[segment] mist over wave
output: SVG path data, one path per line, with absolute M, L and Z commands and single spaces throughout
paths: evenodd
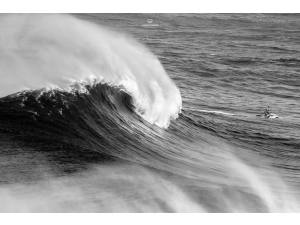
M 67 15 L 10 15 L 1 17 L 0 24 L 2 30 L 0 37 L 0 69 L 1 84 L 0 89 L 0 97 L 27 89 L 31 90 L 44 88 L 48 89 L 57 88 L 64 90 L 69 90 L 76 87 L 80 89 L 80 84 L 91 84 L 101 82 L 124 88 L 132 96 L 138 113 L 149 122 L 164 127 L 168 126 L 170 118 L 176 118 L 181 108 L 181 97 L 179 91 L 170 79 L 156 57 L 146 48 L 128 36 L 109 30 L 101 26 L 77 19 Z

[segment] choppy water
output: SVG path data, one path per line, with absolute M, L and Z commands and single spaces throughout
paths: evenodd
M 8 52 L 0 53 L 2 71 L 9 71 L 12 75 L 0 73 L 2 79 L 8 84 L 13 74 L 18 76 L 20 71 L 33 72 L 47 72 L 47 77 L 52 77 L 47 66 L 56 68 L 58 72 L 78 72 L 77 67 L 69 66 L 73 63 L 89 71 L 98 71 L 99 65 L 90 63 L 91 58 L 106 70 L 100 70 L 108 73 L 106 79 L 114 79 L 107 84 L 86 84 L 85 91 L 47 90 L 32 90 L 17 94 L 9 93 L 10 86 L 5 84 L 5 93 L 14 94 L 0 99 L 0 211 L 67 212 L 259 212 L 283 212 L 300 211 L 300 42 L 300 16 L 293 14 L 97 14 L 90 15 L 84 14 L 72 16 L 117 31 L 114 38 L 104 31 L 100 37 L 97 32 L 68 37 L 62 31 L 61 35 L 45 28 L 45 34 L 53 35 L 52 39 L 37 39 L 32 31 L 29 40 L 40 40 L 34 48 L 23 48 L 29 43 L 22 33 L 10 32 L 20 35 L 7 49 L 7 40 L 1 39 L 1 46 Z M 125 36 L 118 36 L 117 33 L 126 33 L 145 45 L 156 55 L 167 73 L 180 90 L 182 101 L 182 110 L 177 119 L 172 121 L 167 129 L 158 127 L 177 108 L 179 99 L 177 93 L 151 56 Z M 137 77 L 139 88 L 149 88 L 146 96 L 150 103 L 138 110 L 136 92 L 128 92 L 128 86 L 121 90 L 115 84 L 125 70 Z M 280 118 L 271 120 L 257 117 L 268 105 Z M 38 57 L 41 61 L 30 60 L 44 43 L 47 51 Z M 105 54 L 91 51 L 94 41 L 103 47 Z M 153 90 L 149 85 L 153 75 L 161 88 Z M 11 90 L 16 90 L 16 83 L 25 82 L 29 74 L 13 82 Z M 25 30 L 27 26 L 39 29 L 30 22 L 18 26 Z M 25 57 L 14 60 L 19 56 L 11 55 L 12 50 Z M 60 55 L 52 49 L 54 45 L 60 46 Z M 149 18 L 153 18 L 152 27 L 145 20 Z M 40 81 L 39 74 L 31 79 Z M 120 73 L 116 79 L 111 72 Z M 35 70 L 40 62 L 44 67 Z M 14 26 L 14 22 L 0 24 Z M 65 60 L 63 65 L 59 64 L 61 59 Z M 77 60 L 84 59 L 84 63 Z

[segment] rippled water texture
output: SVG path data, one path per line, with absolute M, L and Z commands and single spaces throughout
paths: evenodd
M 113 41 L 99 36 L 87 39 L 99 42 L 96 46 L 103 46 L 98 55 L 106 62 L 93 58 L 93 64 L 86 60 L 84 65 L 107 65 L 111 68 L 105 78 L 121 83 L 112 73 L 117 66 L 142 73 L 143 79 L 141 93 L 146 93 L 147 107 L 139 108 L 137 92 L 128 91 L 128 87 L 96 82 L 82 84 L 80 89 L 45 89 L 41 87 L 0 98 L 0 211 L 7 212 L 300 212 L 300 16 L 296 14 L 283 15 L 279 14 L 81 14 L 72 16 L 108 30 L 123 37 L 120 45 L 117 35 Z M 159 115 L 164 121 L 179 108 L 180 97 L 176 88 L 167 76 L 171 78 L 181 93 L 182 109 L 177 120 L 174 115 L 168 128 L 144 116 L 150 110 L 150 115 Z M 267 119 L 258 116 L 268 105 L 279 118 Z M 148 89 L 152 79 L 147 79 L 153 72 L 159 88 Z M 83 33 L 81 39 L 69 42 L 68 50 L 72 48 L 72 42 L 77 44 L 86 39 Z M 64 57 L 64 71 L 69 68 L 69 54 Z M 128 55 L 123 45 L 132 46 Z M 131 36 L 146 47 L 131 41 Z M 83 53 L 71 50 L 74 57 Z M 22 71 L 21 64 L 14 64 L 20 66 L 13 71 Z M 5 55 L 0 53 L 0 59 L 8 60 Z M 54 65 L 60 65 L 58 59 L 53 59 Z M 120 78 L 124 71 L 116 69 Z M 44 65 L 52 66 L 50 59 Z M 87 54 L 89 60 L 95 55 Z M 168 113 L 162 117 L 164 108 Z M 63 43 L 60 38 L 54 43 Z M 154 19 L 150 26 L 149 18 Z M 134 72 L 135 77 L 141 76 Z M 114 51 L 104 46 L 110 46 Z M 4 77 L 10 79 L 9 74 Z

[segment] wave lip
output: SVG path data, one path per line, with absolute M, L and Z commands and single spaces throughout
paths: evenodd
M 0 76 L 1 80 L 0 89 L 0 97 L 24 90 L 32 90 L 44 88 L 69 90 L 78 84 L 84 83 L 90 85 L 97 83 L 104 83 L 121 88 L 132 96 L 135 111 L 147 121 L 164 128 L 168 127 L 170 120 L 176 118 L 181 109 L 182 100 L 179 90 L 170 78 L 157 58 L 145 47 L 127 35 L 121 34 L 101 26 L 66 15 L 6 15 L 0 17 L 0 25 L 2 29 L 0 36 Z

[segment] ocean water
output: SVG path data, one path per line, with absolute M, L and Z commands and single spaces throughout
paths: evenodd
M 102 14 L 38 15 L 0 15 L 0 188 L 0 212 L 300 212 L 300 16 L 296 14 Z M 268 105 L 279 118 L 274 119 L 259 117 Z

